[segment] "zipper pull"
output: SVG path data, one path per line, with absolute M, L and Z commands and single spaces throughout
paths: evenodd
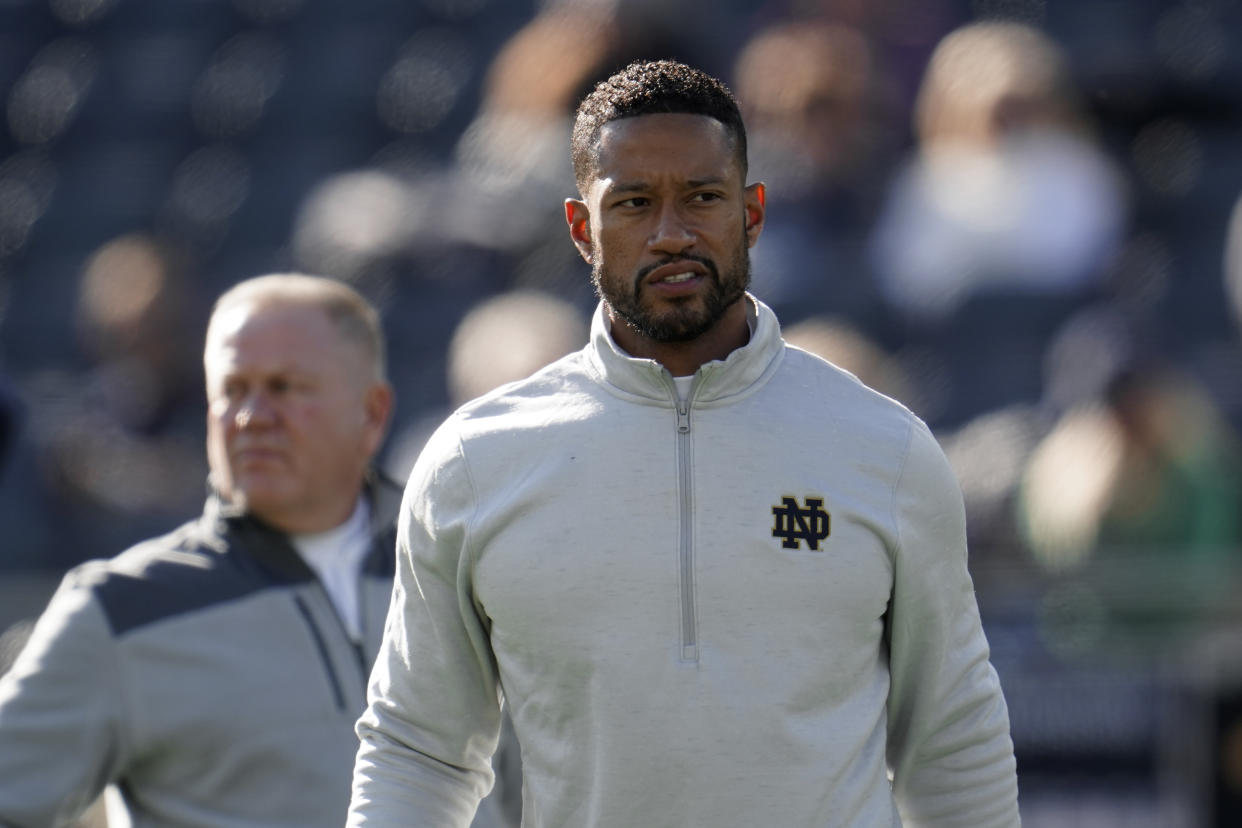
M 688 402 L 679 400 L 676 407 L 677 414 L 678 428 L 678 433 L 688 433 L 690 429 L 689 410 L 689 406 Z

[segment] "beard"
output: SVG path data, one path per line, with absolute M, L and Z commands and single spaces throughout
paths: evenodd
M 692 341 L 705 333 L 718 323 L 728 308 L 742 297 L 751 284 L 751 264 L 746 237 L 743 233 L 722 274 L 715 262 L 708 258 L 687 254 L 670 257 L 640 269 L 632 280 L 632 288 L 626 286 L 626 282 L 601 264 L 601 257 L 597 257 L 592 272 L 592 280 L 597 296 L 609 305 L 613 313 L 637 333 L 649 340 L 662 343 L 676 343 Z M 677 300 L 672 308 L 658 312 L 643 305 L 642 296 L 645 277 L 655 269 L 673 263 L 691 261 L 702 265 L 707 271 L 706 291 L 698 295 Z

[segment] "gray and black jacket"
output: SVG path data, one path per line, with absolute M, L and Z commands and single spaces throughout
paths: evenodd
M 249 517 L 233 514 L 211 497 L 202 516 L 165 536 L 145 542 L 112 559 L 85 563 L 66 575 L 13 669 L 0 680 L 0 825 L 33 828 L 63 824 L 81 812 L 108 786 L 110 817 L 119 809 L 136 826 L 337 828 L 344 823 L 356 744 L 353 725 L 365 705 L 366 681 L 382 635 L 392 585 L 395 516 L 401 491 L 389 482 L 369 485 L 375 536 L 362 575 L 363 640 L 352 642 L 321 583 L 283 534 Z

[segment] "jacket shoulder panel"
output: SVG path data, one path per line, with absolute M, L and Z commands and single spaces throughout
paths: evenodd
M 167 619 L 237 599 L 271 586 L 267 580 L 238 566 L 232 556 L 209 544 L 196 532 L 196 524 L 187 524 L 170 534 L 141 543 L 106 562 L 97 562 L 80 567 L 74 574 L 75 585 L 91 590 L 102 608 L 113 634 L 118 636 Z

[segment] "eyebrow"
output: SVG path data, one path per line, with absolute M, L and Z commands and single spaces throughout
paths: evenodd
M 652 185 L 645 181 L 618 182 L 606 188 L 605 193 L 610 194 L 639 191 L 650 189 Z M 707 178 L 690 179 L 685 182 L 687 188 L 691 189 L 708 186 L 718 186 L 726 182 L 726 178 L 718 176 L 705 177 Z

